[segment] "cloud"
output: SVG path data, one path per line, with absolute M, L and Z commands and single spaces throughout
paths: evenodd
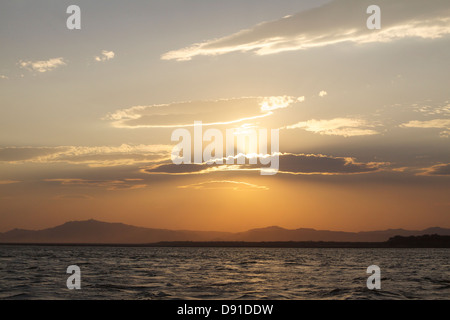
M 276 96 L 274 97 L 267 97 L 263 98 L 261 103 L 260 104 L 261 111 L 273 111 L 273 110 L 286 108 L 292 104 L 295 100 L 300 101 L 304 101 L 301 99 L 305 97 L 301 97 L 296 99 L 294 97 L 284 96 Z
M 140 189 L 148 186 L 142 183 L 142 179 L 131 179 L 109 180 L 97 180 L 75 179 L 45 179 L 42 181 L 52 183 L 57 183 L 66 186 L 92 187 L 99 188 L 104 188 L 109 191 L 126 190 Z
M 319 94 L 320 97 L 324 97 L 328 95 L 329 94 L 325 91 L 321 91 Z
M 188 174 L 200 174 L 209 172 L 214 171 L 222 171 L 222 169 L 226 168 L 226 165 L 217 165 L 197 164 L 184 164 L 176 165 L 172 163 L 166 162 L 168 163 L 154 165 L 150 167 L 143 170 L 144 173 L 157 174 L 185 175 Z
M 342 43 L 351 43 L 360 45 L 377 42 L 389 42 L 406 38 L 413 38 L 436 39 L 450 34 L 450 2 L 445 0 L 429 0 L 425 7 L 422 0 L 378 0 L 376 4 L 381 7 L 382 15 L 382 30 L 368 30 L 366 20 L 369 16 L 365 11 L 374 2 L 366 0 L 335 0 L 321 7 L 291 15 L 275 21 L 261 23 L 251 28 L 237 32 L 228 36 L 199 43 L 163 54 L 161 58 L 167 60 L 187 61 L 197 56 L 209 56 L 220 55 L 233 52 L 252 52 L 258 55 L 265 55 L 297 50 L 302 50 Z
M 446 101 L 445 104 L 437 105 L 438 106 L 424 105 L 419 105 L 415 104 L 413 110 L 416 112 L 421 113 L 425 115 L 431 116 L 440 115 L 450 115 L 450 101 Z
M 389 164 L 388 163 L 378 162 L 371 162 L 367 163 L 357 162 L 353 157 L 336 157 L 324 155 L 308 154 L 284 154 L 280 159 L 280 172 L 292 174 L 305 174 L 309 175 L 314 174 L 328 175 L 351 174 L 356 174 L 369 173 L 378 171 L 383 167 Z
M 7 162 L 11 162 L 28 161 L 34 159 L 38 160 L 39 159 L 44 158 L 53 154 L 67 151 L 67 147 L 5 147 L 0 149 L 0 161 Z
M 269 190 L 269 188 L 265 186 L 253 184 L 245 182 L 238 181 L 222 180 L 218 180 L 214 181 L 210 181 L 197 183 L 183 186 L 179 186 L 178 188 L 184 189 L 207 190 L 231 190 L 235 191 L 252 190 Z
M 61 200 L 70 199 L 74 199 L 89 200 L 94 199 L 92 196 L 84 194 L 65 194 L 61 195 L 58 195 L 53 198 L 56 199 L 63 199 Z
M 4 75 L 0 75 L 0 79 L 5 79 L 5 80 L 9 79 L 9 77 Z
M 6 185 L 19 183 L 22 181 L 10 180 L 0 180 L 0 185 Z
M 274 97 L 249 97 L 204 101 L 192 101 L 158 105 L 142 106 L 136 106 L 126 109 L 119 110 L 113 113 L 108 114 L 104 119 L 112 121 L 113 126 L 119 128 L 165 128 L 186 127 L 193 126 L 195 121 L 202 121 L 204 125 L 221 125 L 238 123 L 254 119 L 264 118 L 271 115 L 278 109 L 286 108 L 295 103 L 303 101 L 304 97 L 297 98 L 288 96 L 276 96 Z
M 101 55 L 99 56 L 95 56 L 94 59 L 99 62 L 104 62 L 113 59 L 115 57 L 115 53 L 112 51 L 102 50 Z
M 383 167 L 388 165 L 388 163 L 378 162 L 361 163 L 350 157 L 335 157 L 317 154 L 298 154 L 284 153 L 279 156 L 279 173 L 298 175 L 333 175 L 370 173 L 379 171 Z M 216 172 L 233 171 L 258 171 L 264 167 L 259 164 L 255 165 L 247 164 L 240 165 L 236 164 L 231 165 L 223 164 L 217 164 L 209 165 L 205 163 L 201 164 L 185 164 L 177 165 L 168 162 L 168 163 L 159 164 L 143 169 L 142 172 L 152 174 L 186 175 L 195 174 L 207 174 Z
M 380 134 L 376 131 L 366 121 L 361 119 L 347 118 L 336 118 L 329 120 L 311 120 L 299 122 L 296 124 L 284 127 L 281 129 L 295 129 L 299 128 L 310 132 L 317 133 L 323 135 L 332 135 L 348 137 L 360 136 L 373 135 Z
M 128 165 L 132 165 L 142 163 L 157 162 L 169 159 L 173 146 L 167 145 L 131 145 L 123 144 L 119 146 L 100 146 L 92 147 L 70 146 L 55 147 L 51 148 L 47 147 L 14 147 L 0 148 L 0 161 L 12 163 L 23 163 L 27 162 L 36 163 L 55 163 L 60 162 L 74 164 L 83 164 L 92 167 L 102 167 Z
M 401 128 L 411 128 L 432 129 L 445 129 L 440 131 L 440 136 L 443 137 L 449 137 L 450 135 L 450 119 L 432 119 L 434 120 L 418 121 L 412 121 L 400 125 Z
M 60 66 L 62 66 L 66 65 L 66 63 L 62 57 L 58 57 L 60 58 L 53 58 L 48 60 L 36 61 L 22 61 L 24 60 L 19 61 L 19 66 L 28 70 L 42 73 L 53 70 L 54 69 Z
M 450 176 L 450 163 L 446 163 L 448 164 L 440 164 L 432 166 L 428 168 L 422 169 L 422 173 L 420 173 L 420 175 L 437 176 Z

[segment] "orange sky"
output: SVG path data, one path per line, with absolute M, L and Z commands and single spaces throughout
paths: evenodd
M 67 17 L 65 5 L 46 0 L 39 4 L 0 3 L 0 41 L 2 48 L 0 65 L 0 232 L 16 228 L 41 229 L 73 220 L 94 219 L 156 228 L 231 231 L 276 225 L 288 228 L 310 228 L 349 231 L 375 230 L 392 228 L 423 229 L 434 226 L 450 227 L 450 98 L 448 90 L 450 63 L 450 2 L 431 0 L 424 9 L 422 0 L 378 1 L 383 11 L 382 30 L 368 30 L 366 26 L 368 0 L 307 0 L 189 1 L 170 0 L 156 5 L 147 1 L 137 1 L 133 4 L 81 1 L 82 30 L 67 30 L 65 22 Z M 170 139 L 174 129 L 184 128 L 193 133 L 193 121 L 201 121 L 206 129 L 247 131 L 260 129 L 279 130 L 280 168 L 275 176 L 262 176 L 247 165 L 217 167 L 213 170 L 189 164 L 178 168 L 171 162 L 171 152 L 176 143 Z

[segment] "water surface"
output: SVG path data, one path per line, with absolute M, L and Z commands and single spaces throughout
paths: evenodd
M 155 248 L 133 247 L 92 247 L 0 246 L 0 299 L 450 299 L 450 249 L 365 249 L 249 248 Z M 379 265 L 382 273 L 382 289 L 378 291 L 369 291 L 366 286 L 367 275 L 366 270 L 369 265 Z M 66 286 L 68 265 L 78 265 L 81 269 L 81 290 L 68 290 Z

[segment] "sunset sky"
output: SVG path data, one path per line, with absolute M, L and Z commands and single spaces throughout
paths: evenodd
M 201 0 L 119 1 L 113 0 L 41 1 L 2 1 L 0 10 L 0 233 L 14 228 L 41 229 L 74 220 L 94 219 L 157 228 L 199 230 L 238 231 L 275 225 L 291 229 L 300 228 L 358 231 L 394 228 L 423 229 L 434 226 L 450 228 L 450 0 L 333 0 Z M 257 171 L 225 166 L 216 170 L 200 170 L 195 165 L 175 166 L 169 157 L 176 142 L 171 142 L 171 134 L 177 127 L 191 129 L 195 120 L 220 130 L 256 128 L 280 129 L 280 173 L 264 177 Z M 368 6 L 373 4 L 381 7 L 382 30 L 369 30 L 366 25 Z M 66 9 L 71 3 L 81 7 L 81 30 L 68 30 Z

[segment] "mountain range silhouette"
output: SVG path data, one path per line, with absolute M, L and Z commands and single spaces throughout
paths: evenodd
M 437 235 L 450 236 L 450 229 L 435 227 L 419 231 L 399 229 L 391 229 L 379 231 L 349 232 L 322 230 L 303 228 L 291 230 L 275 226 L 264 228 L 253 229 L 243 232 L 234 233 L 230 232 L 199 231 L 157 229 L 133 226 L 120 223 L 111 223 L 94 220 L 86 221 L 71 221 L 55 227 L 41 230 L 30 230 L 16 229 L 0 234 L 0 243 L 10 243 L 83 244 L 141 244 L 172 241 L 236 241 L 249 242 L 292 241 L 323 241 L 346 242 L 383 242 L 394 236 L 401 236 L 406 237 L 436 234 Z

